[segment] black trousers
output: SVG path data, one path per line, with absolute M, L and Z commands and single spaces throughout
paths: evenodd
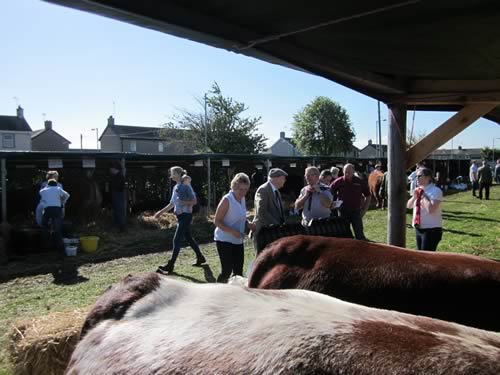
M 479 198 L 482 199 L 483 195 L 483 188 L 485 191 L 485 196 L 486 200 L 489 200 L 490 190 L 490 184 L 488 183 L 480 183 L 479 188 Z
M 436 251 L 438 243 L 442 240 L 442 228 L 429 228 L 423 229 L 419 228 L 415 228 L 416 232 L 416 237 L 417 249 L 419 250 Z
M 236 275 L 242 276 L 243 272 L 244 256 L 244 244 L 237 245 L 228 242 L 216 241 L 216 245 L 220 260 L 221 264 L 221 272 L 217 279 L 217 282 L 227 282 L 231 274 Z
M 478 189 L 479 185 L 477 181 L 473 181 L 472 184 L 472 195 L 475 196 L 476 196 L 476 190 Z

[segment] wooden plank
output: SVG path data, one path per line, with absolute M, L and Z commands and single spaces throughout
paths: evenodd
M 465 106 L 461 111 L 456 114 L 408 150 L 406 159 L 407 161 L 406 167 L 409 168 L 423 159 L 432 152 L 465 129 L 482 116 L 488 113 L 498 106 L 500 103 L 477 103 Z
M 397 103 L 389 105 L 388 153 L 388 213 L 387 222 L 388 226 L 387 237 L 388 244 L 402 247 L 406 246 L 406 189 L 406 155 L 406 103 Z

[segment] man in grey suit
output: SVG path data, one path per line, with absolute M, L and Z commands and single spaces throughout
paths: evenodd
M 256 238 L 259 231 L 263 226 L 284 224 L 285 220 L 284 215 L 284 207 L 279 190 L 283 187 L 286 181 L 287 173 L 281 169 L 277 168 L 274 168 L 269 171 L 268 177 L 268 181 L 259 187 L 256 192 L 254 202 L 256 213 L 253 223 L 256 223 L 256 230 L 253 236 L 255 248 L 258 254 L 262 249 L 258 248 Z

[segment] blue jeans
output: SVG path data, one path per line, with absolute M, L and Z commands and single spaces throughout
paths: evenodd
M 352 226 L 354 233 L 356 239 L 361 240 L 367 240 L 364 234 L 362 218 L 361 217 L 361 210 L 359 209 L 354 210 L 348 209 L 340 209 L 340 217 L 346 219 Z
M 184 237 L 194 251 L 196 253 L 197 259 L 202 259 L 203 256 L 197 243 L 192 237 L 191 233 L 192 213 L 183 213 L 177 216 L 178 223 L 176 229 L 173 240 L 173 252 L 169 263 L 175 264 L 177 258 L 180 251 L 182 238 L 183 239 Z
M 125 196 L 123 191 L 119 192 L 120 191 L 112 191 L 112 200 L 113 212 L 114 224 L 122 230 L 125 226 L 125 203 L 124 198 Z
M 64 255 L 64 244 L 62 238 L 62 226 L 63 222 L 62 215 L 62 208 L 53 206 L 51 207 L 45 207 L 42 220 L 42 235 L 45 247 L 48 248 L 50 241 L 50 236 L 49 229 L 50 231 L 49 221 L 53 222 L 52 223 L 53 229 L 53 235 L 56 248 L 60 255 Z
M 416 232 L 416 237 L 417 249 L 419 250 L 436 251 L 438 244 L 442 238 L 442 228 L 429 228 L 423 229 L 415 228 Z

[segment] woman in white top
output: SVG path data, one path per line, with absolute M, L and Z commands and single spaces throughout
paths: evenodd
M 407 208 L 413 208 L 413 225 L 416 231 L 416 237 L 417 249 L 422 250 L 435 251 L 442 237 L 442 213 L 441 204 L 443 197 L 442 191 L 433 182 L 432 171 L 426 167 L 417 169 L 416 179 L 417 177 L 417 187 L 414 192 L 412 197 L 407 201 Z
M 242 276 L 244 260 L 244 240 L 246 229 L 255 230 L 255 224 L 250 223 L 246 217 L 246 207 L 245 198 L 250 186 L 250 179 L 245 173 L 238 173 L 231 182 L 231 191 L 222 198 L 217 208 L 214 221 L 216 226 L 214 237 L 221 264 L 221 272 L 217 279 L 217 282 L 226 282 L 231 275 L 231 273 Z

